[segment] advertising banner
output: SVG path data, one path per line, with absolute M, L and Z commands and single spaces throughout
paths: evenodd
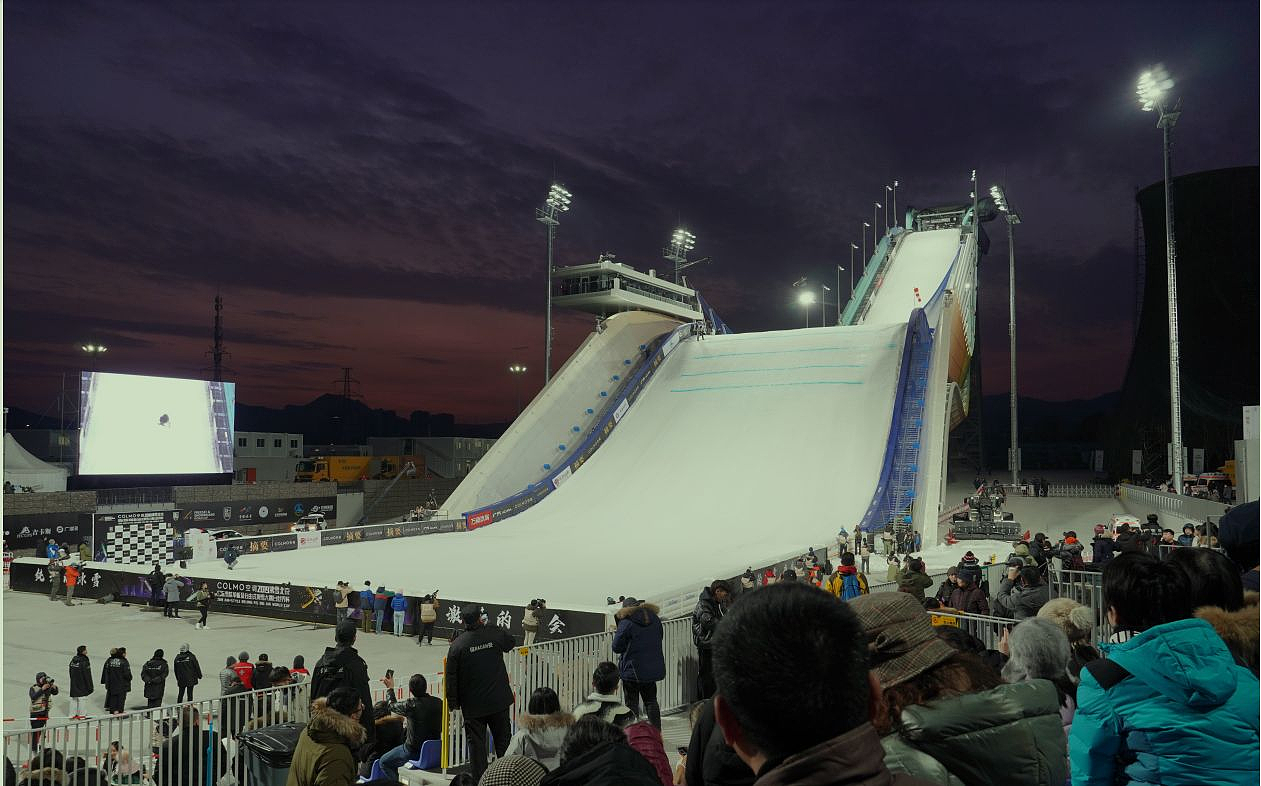
M 75 545 L 89 538 L 91 534 L 91 515 L 72 512 L 27 514 L 17 515 L 3 515 L 4 550 L 37 548 L 45 544 L 50 537 L 60 543 Z
M 187 571 L 181 571 L 184 586 L 180 596 L 186 598 L 204 582 L 214 595 L 209 614 L 231 613 L 308 622 L 334 623 L 335 619 L 333 588 L 310 585 L 297 585 L 260 581 L 241 581 L 198 577 L 192 567 Z M 76 591 L 76 598 L 94 600 L 106 597 L 136 603 L 149 603 L 151 592 L 144 575 L 107 568 L 86 568 Z M 540 623 L 536 640 L 543 641 L 602 632 L 607 628 L 605 614 L 546 608 L 538 613 Z M 45 566 L 33 559 L 23 558 L 12 562 L 10 580 L 12 590 L 47 594 L 49 577 Z M 522 619 L 525 607 L 478 603 L 488 624 L 508 629 L 518 643 L 523 641 Z M 464 628 L 459 613 L 463 607 L 478 601 L 441 598 L 436 633 L 444 638 Z M 407 595 L 404 632 L 415 634 L 418 608 L 418 596 Z M 385 630 L 392 630 L 393 615 L 387 615 Z
M 468 529 L 471 530 L 486 526 L 492 523 L 494 519 L 494 511 L 490 509 L 488 509 L 474 513 L 468 515 Z
M 297 548 L 302 549 L 307 548 L 320 547 L 322 542 L 321 539 L 322 531 L 313 531 L 311 532 L 302 532 L 296 533 L 297 537 Z
M 308 514 L 320 513 L 331 519 L 336 519 L 336 496 L 312 497 L 202 503 L 186 505 L 176 525 L 177 530 L 182 531 L 190 527 L 213 528 L 217 526 L 228 527 L 233 525 L 293 522 Z

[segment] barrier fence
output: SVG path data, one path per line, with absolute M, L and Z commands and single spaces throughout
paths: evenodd
M 66 757 L 81 757 L 89 768 L 100 770 L 112 783 L 213 784 L 226 774 L 235 774 L 239 784 L 245 784 L 245 757 L 236 740 L 242 732 L 286 722 L 307 722 L 310 708 L 310 682 L 296 684 L 87 719 L 50 720 L 47 726 L 37 730 L 28 723 L 6 723 L 3 735 L 3 753 L 32 784 L 40 778 L 30 778 L 33 757 L 43 748 L 59 751 Z M 54 786 L 58 781 L 48 780 L 46 786 Z

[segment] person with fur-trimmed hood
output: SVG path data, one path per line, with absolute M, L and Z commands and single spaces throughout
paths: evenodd
M 286 786 L 351 786 L 357 779 L 354 750 L 363 745 L 365 734 L 360 718 L 365 709 L 356 690 L 349 687 L 338 687 L 326 697 L 317 699 L 312 703 L 310 719 L 301 733 L 293 755 Z
M 656 683 L 664 678 L 666 673 L 663 649 L 663 627 L 659 615 L 659 606 L 627 597 L 623 602 L 623 607 L 616 613 L 617 627 L 612 643 L 612 651 L 619 655 L 618 663 L 626 704 L 636 715 L 640 715 L 640 698 L 642 697 L 645 711 L 650 722 L 660 729 L 661 722 Z
M 505 756 L 524 755 L 542 763 L 551 771 L 560 766 L 560 750 L 566 734 L 576 721 L 572 714 L 561 710 L 559 698 L 551 687 L 541 687 L 534 690 L 527 705 L 527 713 L 521 717 L 516 733 L 511 737 Z

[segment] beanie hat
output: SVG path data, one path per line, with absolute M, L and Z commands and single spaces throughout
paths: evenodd
M 885 689 L 906 681 L 928 670 L 953 656 L 956 651 L 938 637 L 921 603 L 907 593 L 895 592 L 883 592 L 856 597 L 847 602 L 856 614 L 867 636 L 871 668 L 875 673 L 881 687 Z
M 548 772 L 546 766 L 529 757 L 521 755 L 508 755 L 497 759 L 486 768 L 479 782 L 479 786 L 537 786 Z
M 967 551 L 960 562 L 960 566 L 972 566 L 979 565 L 979 560 L 972 551 Z
M 1233 508 L 1220 519 L 1218 527 L 1218 540 L 1230 559 L 1242 570 L 1251 570 L 1257 563 L 1258 541 L 1261 537 L 1261 528 L 1259 528 L 1259 509 L 1258 502 L 1254 501 Z

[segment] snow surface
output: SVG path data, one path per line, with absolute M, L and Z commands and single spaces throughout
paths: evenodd
M 911 311 L 927 303 L 947 276 L 962 237 L 958 228 L 906 233 L 894 248 L 893 257 L 875 286 L 871 304 L 863 318 L 864 324 L 875 324 L 906 321 Z M 920 298 L 917 302 L 915 290 L 918 286 Z
M 843 523 L 850 528 L 866 511 L 878 474 L 888 430 L 905 326 L 895 324 L 712 336 L 684 341 L 671 354 L 603 446 L 559 490 L 529 511 L 476 531 L 245 557 L 230 577 L 331 583 L 344 578 L 356 586 L 365 580 L 415 592 L 439 588 L 445 596 L 518 604 L 537 596 L 560 608 L 605 610 L 605 596 L 655 597 L 742 572 L 746 566 L 802 552 L 808 545 L 828 542 Z

